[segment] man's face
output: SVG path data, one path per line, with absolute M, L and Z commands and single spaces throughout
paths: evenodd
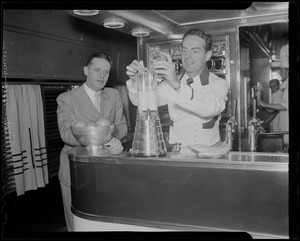
M 182 60 L 184 71 L 192 75 L 192 77 L 193 77 L 201 73 L 202 73 L 203 70 L 207 60 L 209 60 L 211 56 L 212 51 L 207 51 L 209 52 L 205 53 L 205 41 L 201 38 L 197 36 L 191 35 L 187 35 L 184 39 L 182 43 Z
M 84 72 L 87 77 L 86 82 L 86 83 L 90 88 L 96 92 L 104 88 L 106 84 L 108 79 L 111 66 L 109 62 L 106 60 L 102 58 L 94 58 L 89 65 L 84 67 Z
M 282 81 L 285 81 L 288 77 L 288 73 L 289 69 L 287 68 L 286 68 L 281 67 L 280 70 L 280 74 L 282 78 Z
M 274 82 L 270 82 L 270 88 L 272 93 L 275 93 L 279 88 L 279 83 Z

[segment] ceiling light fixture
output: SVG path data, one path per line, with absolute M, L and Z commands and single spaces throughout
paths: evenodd
M 150 30 L 147 28 L 145 28 L 141 26 L 133 28 L 132 32 L 131 32 L 133 36 L 138 37 L 145 37 L 150 35 Z
M 85 16 L 91 16 L 99 14 L 100 11 L 98 10 L 73 10 L 73 11 L 76 15 Z
M 115 17 L 109 17 L 111 18 L 106 18 L 103 23 L 103 26 L 107 28 L 120 28 L 124 27 L 125 23 L 126 22 L 122 19 Z

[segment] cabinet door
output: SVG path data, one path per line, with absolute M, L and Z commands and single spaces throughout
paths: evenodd
M 108 85 L 112 85 L 120 79 L 123 81 L 126 79 L 126 67 L 132 60 L 136 58 L 136 50 L 129 49 L 125 51 L 120 55 L 119 51 L 114 49 L 114 45 L 110 46 L 100 46 L 73 41 L 62 38 L 54 38 L 36 35 L 30 31 L 22 32 L 4 31 L 4 45 L 7 49 L 7 55 L 8 77 L 13 78 L 33 78 L 56 79 L 85 80 L 83 69 L 86 59 L 92 52 L 102 51 L 111 56 L 113 63 L 110 74 Z M 135 54 L 127 54 L 132 52 Z

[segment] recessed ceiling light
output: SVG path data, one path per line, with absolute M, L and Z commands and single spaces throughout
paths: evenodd
M 138 27 L 133 28 L 132 33 L 133 36 L 138 37 L 145 37 L 150 35 L 150 30 L 147 28 L 145 28 L 140 26 Z
M 85 16 L 91 16 L 99 14 L 100 11 L 98 10 L 73 10 L 73 11 L 76 15 Z
M 103 25 L 104 27 L 109 28 L 120 28 L 124 27 L 125 23 L 126 22 L 122 19 L 114 17 L 110 17 L 110 18 L 105 19 Z

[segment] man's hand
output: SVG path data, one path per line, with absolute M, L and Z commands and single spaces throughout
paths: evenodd
M 180 82 L 177 78 L 175 67 L 173 63 L 172 62 L 171 57 L 169 54 L 162 52 L 161 51 L 161 55 L 162 55 L 168 60 L 164 61 L 160 61 L 154 62 L 153 66 L 156 73 L 166 79 L 171 86 L 176 89 L 180 86 Z
M 145 67 L 144 66 L 143 61 L 138 62 L 137 60 L 134 60 L 131 64 L 126 67 L 127 70 L 126 73 L 130 78 L 131 79 L 134 81 L 136 81 L 136 75 L 138 72 L 143 73 L 145 71 Z
M 120 141 L 114 137 L 109 141 L 109 142 L 104 145 L 112 154 L 118 154 L 122 152 L 123 151 L 123 147 Z
M 260 105 L 258 106 L 264 107 L 268 107 L 268 103 L 267 105 L 263 100 L 260 99 L 258 103 Z

